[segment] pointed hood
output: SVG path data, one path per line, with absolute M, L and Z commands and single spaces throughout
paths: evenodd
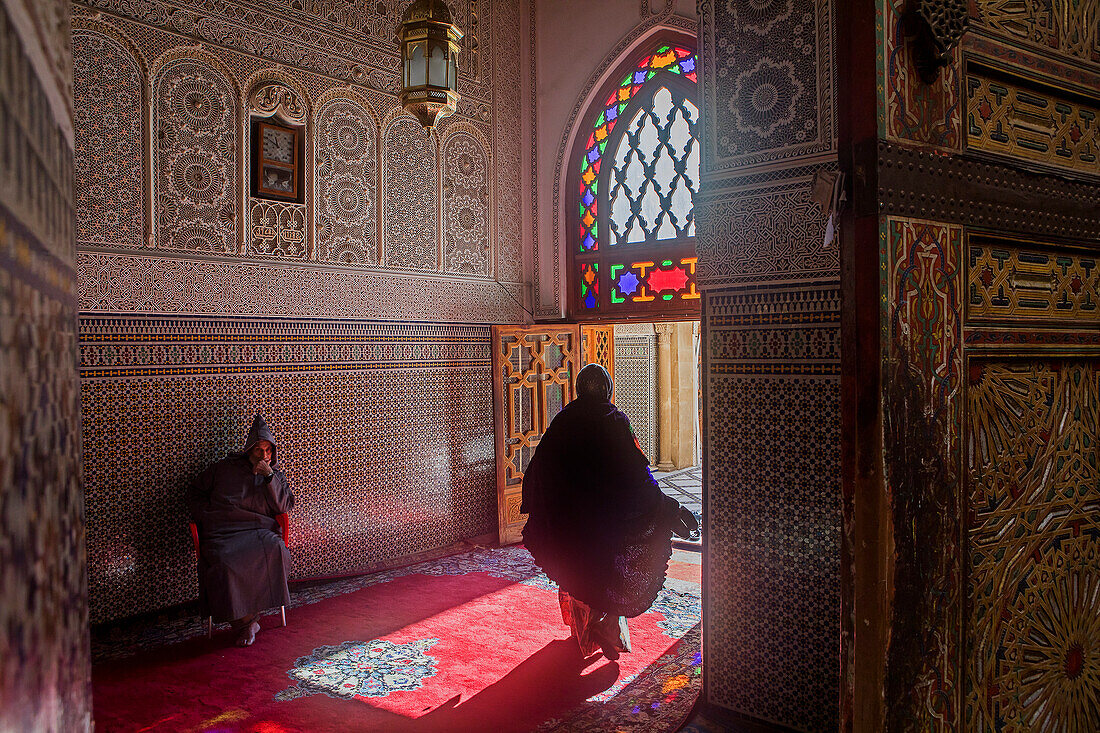
M 247 455 L 251 448 L 264 439 L 272 444 L 272 456 L 271 465 L 274 466 L 277 462 L 277 446 L 273 436 L 268 426 L 260 414 L 256 414 L 245 442 L 244 453 Z

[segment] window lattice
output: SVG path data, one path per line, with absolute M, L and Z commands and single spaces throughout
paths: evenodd
M 579 317 L 607 317 L 630 314 L 697 313 L 699 295 L 695 282 L 695 230 L 693 200 L 698 189 L 700 154 L 697 127 L 700 112 L 693 100 L 697 84 L 695 51 L 675 44 L 658 46 L 654 52 L 629 65 L 620 80 L 597 109 L 587 141 L 579 149 L 574 170 L 577 198 L 571 251 L 572 311 Z
M 675 99 L 667 87 L 662 87 L 654 94 L 652 105 L 638 109 L 618 145 L 610 178 L 609 244 L 630 244 L 653 240 L 665 240 L 694 235 L 693 196 L 696 192 L 699 173 L 699 153 L 695 130 L 699 114 L 696 106 L 685 98 Z

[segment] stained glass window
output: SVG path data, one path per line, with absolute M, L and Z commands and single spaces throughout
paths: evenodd
M 590 131 L 576 155 L 576 220 L 571 255 L 577 264 L 574 307 L 579 317 L 606 316 L 633 311 L 665 312 L 698 310 L 698 297 L 695 282 L 693 195 L 698 191 L 700 150 L 696 131 L 700 113 L 694 100 L 697 83 L 695 52 L 683 44 L 661 44 L 627 67 L 617 84 L 600 97 L 604 102 L 594 111 Z

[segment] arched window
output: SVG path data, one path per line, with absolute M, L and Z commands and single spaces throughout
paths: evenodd
M 572 159 L 572 189 L 576 198 L 570 212 L 570 311 L 579 320 L 699 313 L 699 294 L 695 285 L 695 230 L 692 201 L 699 184 L 699 158 L 696 55 L 686 44 L 663 44 L 631 59 L 623 76 L 612 77 L 618 82 L 599 97 L 601 103 L 590 113 Z

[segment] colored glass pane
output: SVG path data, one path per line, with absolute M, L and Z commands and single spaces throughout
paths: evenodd
M 627 295 L 631 295 L 637 292 L 640 282 L 633 271 L 628 271 L 618 280 L 618 287 L 619 291 Z
M 587 309 L 594 309 L 598 307 L 598 263 L 592 263 L 590 264 L 582 264 L 580 268 L 581 278 L 580 277 L 581 297 L 582 301 Z
M 581 167 L 583 186 L 580 197 L 587 202 L 589 194 L 594 200 L 596 194 L 596 181 L 602 156 L 606 153 L 607 140 L 614 127 L 613 123 L 629 102 L 645 83 L 662 72 L 675 73 L 695 81 L 695 53 L 689 49 L 672 46 L 662 46 L 653 55 L 644 57 L 633 71 L 625 75 L 618 88 L 610 93 L 589 137 Z M 587 251 L 599 249 L 599 236 L 595 230 L 596 220 L 587 221 L 586 216 L 589 212 L 581 212 L 583 249 Z M 679 198 L 681 205 L 687 187 L 681 185 Z M 688 235 L 694 235 L 693 220 Z M 694 159 L 698 157 L 697 151 L 691 149 Z M 692 127 L 698 110 L 691 119 Z M 651 196 L 649 203 L 652 208 L 653 201 Z M 693 179 L 699 178 L 695 173 Z
M 651 271 L 647 283 L 650 289 L 656 292 L 660 292 L 668 290 L 679 291 L 685 288 L 688 281 L 687 273 L 679 267 L 672 267 L 669 269 L 655 269 Z

